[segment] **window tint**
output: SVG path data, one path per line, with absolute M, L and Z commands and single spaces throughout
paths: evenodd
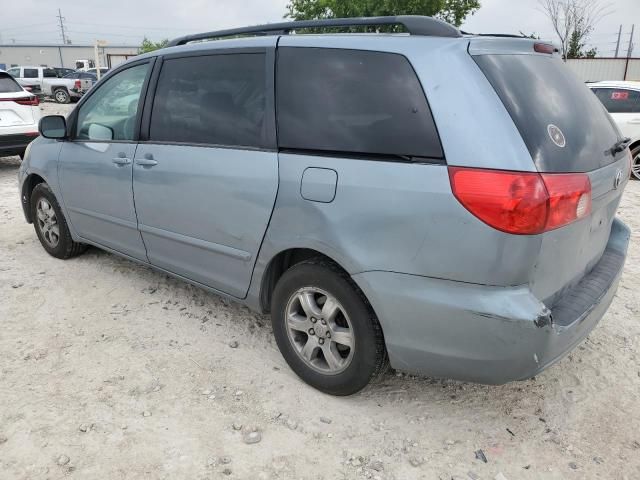
M 219 55 L 199 56 L 165 60 L 159 78 L 152 111 L 150 127 L 150 141 L 160 141 L 235 146 L 266 147 L 266 127 L 265 123 L 266 85 L 265 54 L 227 54 Z
M 134 140 L 135 122 L 139 105 L 140 96 L 149 64 L 144 64 L 128 68 L 120 72 L 101 85 L 95 93 L 91 95 L 79 110 L 77 121 L 76 138 L 83 140 Z
M 24 68 L 23 71 L 23 78 L 38 78 L 38 70 L 36 69 L 28 68 Z
M 20 69 L 18 68 L 14 68 L 7 70 L 7 73 L 14 77 L 19 77 L 20 73 Z
M 350 50 L 290 47 L 278 49 L 277 84 L 277 103 L 279 143 L 282 148 L 354 153 L 442 158 L 442 150 L 434 122 L 422 88 L 413 69 L 405 57 L 397 54 Z
M 58 72 L 57 74 L 56 70 L 47 68 L 48 69 L 43 69 L 43 77 L 46 78 L 57 78 L 58 76 Z
M 640 91 L 637 91 L 625 89 L 603 88 L 595 90 L 595 93 L 610 113 L 640 113 Z
M 14 93 L 23 91 L 23 89 L 8 73 L 0 72 L 0 93 Z

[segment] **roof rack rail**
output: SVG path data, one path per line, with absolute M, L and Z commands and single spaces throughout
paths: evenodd
M 169 42 L 168 47 L 183 45 L 190 42 L 217 39 L 227 37 L 246 36 L 287 35 L 293 31 L 303 29 L 342 27 L 365 26 L 402 25 L 410 35 L 445 37 L 462 37 L 460 31 L 452 25 L 437 19 L 425 16 L 408 16 L 391 16 L 344 18 L 317 20 L 284 22 L 261 25 L 201 33 L 180 37 Z

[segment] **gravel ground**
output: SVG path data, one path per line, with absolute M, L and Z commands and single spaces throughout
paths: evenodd
M 597 330 L 568 357 L 533 380 L 494 387 L 390 374 L 379 384 L 349 398 L 332 398 L 307 387 L 288 369 L 273 340 L 269 319 L 174 279 L 96 249 L 66 263 L 50 257 L 41 248 L 31 225 L 25 224 L 19 203 L 16 178 L 19 158 L 0 158 L 0 433 L 0 479 L 123 479 L 127 478 L 200 479 L 309 479 L 503 479 L 640 479 L 640 299 L 638 295 L 640 272 L 640 182 L 629 183 L 619 214 L 635 231 L 618 295 Z M 45 103 L 46 112 L 64 111 L 66 107 Z

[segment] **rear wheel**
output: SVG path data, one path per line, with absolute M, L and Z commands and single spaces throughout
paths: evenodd
M 375 377 L 385 371 L 388 362 L 381 328 L 375 315 L 362 294 L 352 282 L 349 276 L 332 263 L 322 260 L 310 260 L 294 266 L 284 273 L 275 288 L 272 304 L 272 320 L 275 338 L 280 350 L 288 364 L 301 379 L 321 391 L 335 395 L 350 395 L 362 389 Z
M 87 246 L 83 244 L 73 241 L 66 220 L 63 215 L 59 205 L 53 193 L 47 184 L 41 182 L 34 189 L 31 195 L 31 214 L 37 235 L 44 249 L 51 255 L 57 258 L 63 259 L 67 259 L 82 253 L 86 250 Z
M 637 180 L 640 180 L 640 145 L 631 152 L 632 158 L 632 162 L 631 177 Z
M 59 88 L 54 91 L 54 99 L 59 103 L 66 104 L 70 103 L 71 98 L 68 92 L 65 88 Z

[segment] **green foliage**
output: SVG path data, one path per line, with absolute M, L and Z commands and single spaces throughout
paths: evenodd
M 287 12 L 285 16 L 294 20 L 304 20 L 355 17 L 387 16 L 400 15 L 418 15 L 435 16 L 459 27 L 468 14 L 473 14 L 480 6 L 480 0 L 290 0 L 287 6 Z
M 154 42 L 150 40 L 145 36 L 139 49 L 140 54 L 149 52 L 164 48 L 166 47 L 169 41 L 167 38 L 158 42 Z
M 596 57 L 597 53 L 597 49 L 593 48 L 585 51 L 586 44 L 584 40 L 586 37 L 582 31 L 577 28 L 571 34 L 569 40 L 566 58 L 568 59 L 583 58 L 592 58 Z

